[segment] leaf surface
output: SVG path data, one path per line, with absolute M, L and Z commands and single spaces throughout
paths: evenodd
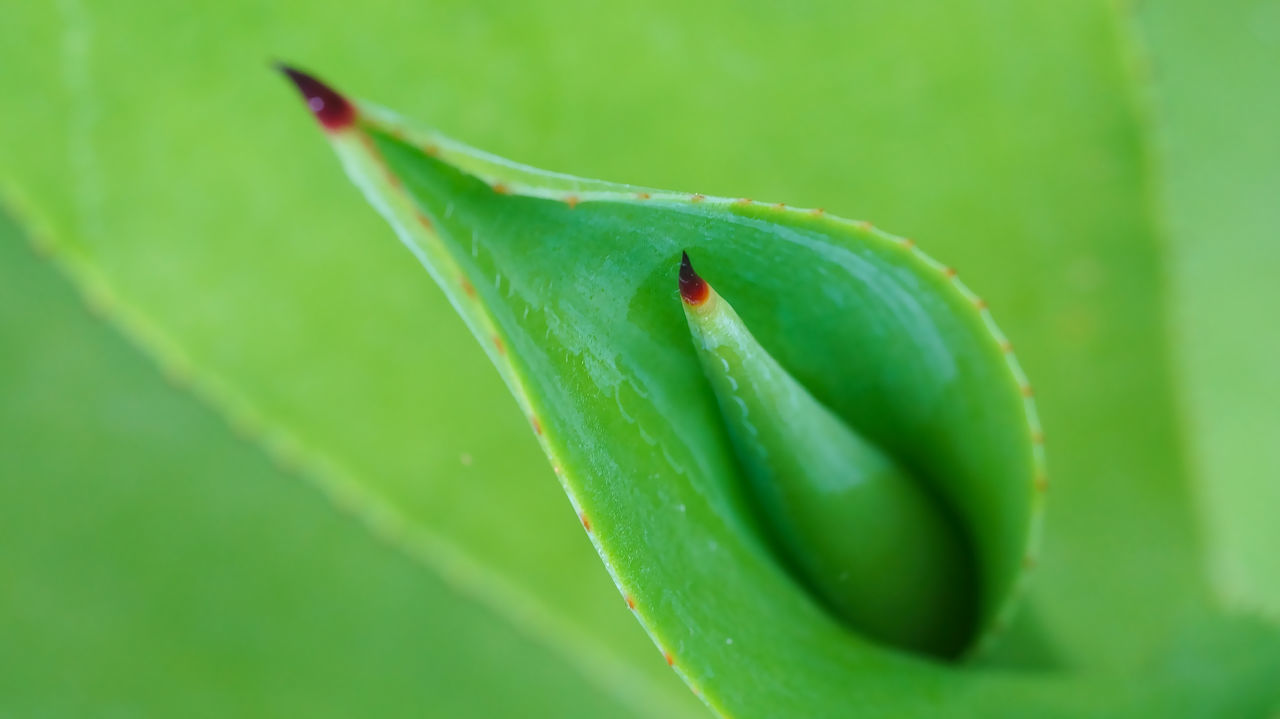
M 0 468 L 0 635 L 0 716 L 95 717 L 114 710 L 134 716 L 265 717 L 303 713 L 313 717 L 387 716 L 644 716 L 653 708 L 647 696 L 626 703 L 504 619 L 460 596 L 409 557 L 375 537 L 240 438 L 206 407 L 164 379 L 133 346 L 88 313 L 63 276 L 35 254 L 8 217 L 0 212 L 0 282 L 6 300 L 0 308 Z
M 1217 588 L 1231 604 L 1280 617 L 1280 563 L 1273 548 L 1280 545 L 1280 526 L 1271 519 L 1273 507 L 1280 506 L 1280 445 L 1272 439 L 1280 429 L 1280 385 L 1273 376 L 1280 359 L 1280 326 L 1272 316 L 1280 301 L 1274 280 L 1280 273 L 1280 204 L 1274 201 L 1280 181 L 1280 94 L 1273 69 L 1280 63 L 1280 4 L 1253 0 L 1235 0 L 1210 7 L 1191 2 L 1164 0 L 1143 5 L 1139 16 L 1147 43 L 1154 104 L 1153 128 L 1160 151 L 1161 209 L 1172 244 L 1171 280 L 1180 380 L 1186 391 L 1187 428 L 1197 466 L 1197 488 Z
M 787 575 L 760 537 L 711 387 L 706 383 L 674 289 L 681 251 L 697 252 L 759 339 L 804 386 L 845 421 L 908 468 L 955 513 L 977 565 L 981 632 L 1002 621 L 1024 566 L 1043 483 L 1037 446 L 1040 430 L 1016 364 L 981 302 L 940 265 L 906 241 L 824 213 L 695 195 L 678 195 L 550 174 L 512 165 L 427 131 L 418 133 L 366 107 L 328 133 L 350 174 L 445 291 L 509 384 L 621 592 L 680 675 L 713 706 L 727 712 L 802 713 L 818 696 L 847 702 L 902 664 L 844 630 Z M 783 686 L 765 681 L 776 667 L 801 664 L 811 668 Z M 308 96 L 321 117 L 344 101 L 322 91 Z
M 266 57 L 291 57 L 334 71 L 337 80 L 479 145 L 540 165 L 657 185 L 798 201 L 863 218 L 911 236 L 954 265 L 995 309 L 1036 385 L 1052 459 L 1053 511 L 1028 610 L 1005 644 L 1006 661 L 1118 667 L 1141 665 L 1205 593 L 1166 356 L 1162 247 L 1151 212 L 1146 132 L 1134 109 L 1140 89 L 1128 73 L 1124 20 L 1106 3 L 802 3 L 786 14 L 729 3 L 654 2 L 601 15 L 591 3 L 409 3 L 264 6 L 239 0 L 196 9 L 137 2 L 29 3 L 9 11 L 0 30 L 4 92 L 0 148 L 0 174 L 51 228 L 51 239 L 96 273 L 95 286 L 146 321 L 148 346 L 171 368 L 217 390 L 205 395 L 272 446 L 306 450 L 287 454 L 366 516 L 378 516 L 450 581 L 588 666 L 610 656 L 659 696 L 669 678 L 613 591 L 540 457 L 527 425 L 449 308 L 350 191 L 262 64 Z
M 1032 593 L 1038 633 L 1062 661 L 1133 665 L 1201 592 L 1163 348 L 1158 253 L 1145 211 L 1141 146 L 1115 18 L 1099 3 L 1050 8 L 1009 2 L 996 6 L 814 5 L 792 19 L 771 20 L 724 5 L 652 5 L 601 17 L 585 5 L 563 7 L 552 17 L 525 3 L 482 14 L 469 3 L 366 7 L 356 21 L 340 8 L 262 10 L 248 0 L 197 11 L 89 3 L 27 7 L 5 26 L 7 62 L 25 73 L 5 75 L 5 134 L 25 139 L 0 146 L 0 168 L 52 230 L 55 242 L 75 247 L 125 305 L 141 309 L 170 362 L 216 388 L 213 401 L 283 444 L 283 435 L 381 516 L 394 515 L 455 579 L 502 611 L 520 611 L 547 636 L 563 636 L 566 618 L 620 653 L 646 652 L 554 488 L 520 417 L 448 308 L 395 247 L 374 241 L 382 232 L 320 156 L 260 58 L 279 54 L 346 68 L 338 79 L 469 140 L 529 161 L 587 174 L 807 203 L 875 221 L 920 240 L 960 269 L 999 313 L 1041 395 L 1058 511 Z M 470 67 L 402 83 L 388 67 Z M 510 580 L 501 591 L 475 579 L 477 566 Z M 327 352 L 333 336 L 347 338 L 342 356 Z M 690 67 L 715 79 L 688 84 Z M 172 181 L 178 166 L 189 169 L 187 184 Z M 377 38 L 377 54 L 357 38 Z
M 1001 712 L 1026 705 L 1013 699 L 1039 682 L 1027 699 L 1043 713 L 1070 715 L 1091 703 L 1145 713 L 1189 699 L 1198 707 L 1269 706 L 1275 692 L 1256 683 L 1276 661 L 1277 635 L 1264 629 L 1251 638 L 1257 661 L 1202 696 L 1200 686 L 1173 686 L 1157 671 L 1138 692 L 1092 678 L 976 673 L 918 662 L 845 631 L 784 573 L 760 537 L 695 352 L 672 332 L 676 257 L 681 248 L 695 249 L 729 273 L 723 285 L 746 304 L 747 321 L 785 367 L 843 420 L 886 450 L 953 507 L 970 536 L 979 570 L 982 631 L 1000 631 L 1027 554 L 1045 487 L 1040 432 L 1025 380 L 981 301 L 956 280 L 954 271 L 922 255 L 914 243 L 823 212 L 695 195 L 682 195 L 545 173 L 472 150 L 432 131 L 409 128 L 385 111 L 366 105 L 354 106 L 307 76 L 299 85 L 352 178 L 446 293 L 507 382 L 619 589 L 668 661 L 699 696 L 722 715 L 779 716 L 866 710 L 880 703 L 905 713 Z M 768 682 L 779 666 L 789 668 L 786 684 Z M 905 692 L 906 685 L 926 688 L 924 697 Z

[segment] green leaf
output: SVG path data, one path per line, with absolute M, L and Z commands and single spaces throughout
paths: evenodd
M 504 389 L 447 306 L 350 191 L 262 66 L 265 57 L 294 57 L 331 70 L 343 83 L 503 155 L 581 174 L 819 205 L 909 234 L 955 265 L 994 307 L 1036 385 L 1052 458 L 1052 514 L 1029 605 L 1002 644 L 1000 661 L 1119 672 L 1124 684 L 1208 598 L 1166 347 L 1166 253 L 1153 207 L 1148 125 L 1137 110 L 1144 87 L 1129 73 L 1133 42 L 1114 3 L 802 2 L 787 11 L 720 0 L 694 4 L 663 0 L 600 11 L 593 3 L 386 2 L 359 6 L 238 0 L 197 8 L 123 0 L 107 4 L 69 0 L 11 7 L 0 30 L 0 72 L 0 181 L 23 196 L 108 317 L 125 324 L 171 373 L 191 379 L 202 396 L 306 472 L 461 589 L 611 685 L 678 702 L 683 694 L 616 597 Z M 1206 650 L 1196 655 L 1195 679 L 1236 675 Z M 889 686 L 843 713 L 884 711 Z M 1217 52 L 1188 52 L 1209 73 Z M 1243 516 L 1233 528 L 1266 539 Z
M 1028 701 L 1018 675 L 975 674 L 912 662 L 839 627 L 781 568 L 758 531 L 733 460 L 758 461 L 728 439 L 695 350 L 681 341 L 670 285 L 680 247 L 694 248 L 726 271 L 725 286 L 745 303 L 750 324 L 787 369 L 846 422 L 911 471 L 954 510 L 977 555 L 981 629 L 1000 629 L 1019 570 L 1027 566 L 1026 546 L 1044 485 L 1039 431 L 1026 383 L 981 300 L 956 281 L 954 271 L 925 257 L 913 243 L 816 210 L 663 192 L 545 173 L 472 150 L 432 131 L 410 129 L 384 110 L 351 103 L 308 76 L 289 70 L 353 180 L 444 290 L 507 382 L 620 591 L 676 672 L 719 714 L 772 716 L 833 713 L 888 689 L 879 701 L 899 712 L 995 712 L 1030 701 L 1038 712 L 1074 714 L 1083 703 L 1114 707 L 1128 702 L 1140 715 L 1190 699 L 1199 707 L 1268 706 L 1276 694 L 1256 682 L 1279 657 L 1276 635 L 1258 630 L 1248 641 L 1258 660 L 1204 696 L 1152 673 L 1142 691 L 1122 690 L 1093 678 L 1047 677 Z M 752 341 L 742 345 L 742 321 L 730 310 L 709 321 L 688 310 L 696 344 L 741 346 L 702 365 L 743 365 L 746 383 L 773 361 Z M 685 290 L 686 304 L 723 304 L 704 286 Z M 784 686 L 767 680 L 778 666 L 795 667 Z M 775 412 L 759 396 L 746 398 L 745 411 Z M 697 284 L 685 258 L 684 286 Z M 928 686 L 925 698 L 903 690 Z
M 196 399 L 170 384 L 115 332 L 91 316 L 49 264 L 37 258 L 6 214 L 0 212 L 0 284 L 9 300 L 0 306 L 0 467 L 0 585 L 0 715 L 30 717 L 129 716 L 264 717 L 303 713 L 313 717 L 388 716 L 638 716 L 652 708 L 647 699 L 627 705 L 589 681 L 546 646 L 454 592 L 406 555 L 384 544 L 241 439 Z
M 781 568 L 756 529 L 710 385 L 705 382 L 674 292 L 678 257 L 685 247 L 707 259 L 759 338 L 787 369 L 846 422 L 903 465 L 954 515 L 977 575 L 980 632 L 1003 620 L 1027 553 L 1043 476 L 1034 446 L 1041 435 L 1020 374 L 980 300 L 956 281 L 954 271 L 934 262 L 906 241 L 824 213 L 695 195 L 680 195 L 543 173 L 471 150 L 433 132 L 412 130 L 375 108 L 358 108 L 305 75 L 291 72 L 353 179 L 434 277 L 489 354 L 525 413 L 617 585 L 666 658 L 707 703 L 735 715 L 748 710 L 783 715 L 850 699 L 865 688 L 838 669 L 864 663 L 893 667 L 899 661 L 842 630 Z M 822 668 L 783 687 L 764 681 L 773 666 L 804 663 Z
M 1197 490 L 1216 587 L 1232 605 L 1263 611 L 1280 620 L 1280 565 L 1274 550 L 1280 543 L 1280 527 L 1271 516 L 1280 503 L 1280 444 L 1275 442 L 1280 386 L 1273 377 L 1280 360 L 1280 331 L 1269 315 L 1280 302 L 1275 278 L 1280 274 L 1280 204 L 1274 201 L 1280 182 L 1280 97 L 1273 70 L 1280 62 L 1280 4 L 1259 0 L 1237 0 L 1209 5 L 1177 0 L 1163 0 L 1140 5 L 1154 97 L 1153 129 L 1160 151 L 1161 211 L 1173 250 L 1169 270 L 1180 384 L 1185 388 L 1186 426 L 1197 470 Z

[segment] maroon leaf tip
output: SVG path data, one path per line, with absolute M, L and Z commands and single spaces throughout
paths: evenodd
M 679 276 L 679 288 L 683 301 L 692 306 L 699 306 L 705 302 L 709 294 L 709 286 L 693 269 L 687 253 L 683 252 Z
M 277 68 L 293 82 L 306 102 L 309 109 L 326 130 L 334 132 L 347 128 L 354 123 L 356 115 L 355 108 L 347 99 L 313 76 L 284 64 L 277 64 Z

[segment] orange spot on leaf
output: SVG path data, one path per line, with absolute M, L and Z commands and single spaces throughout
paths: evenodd
M 367 152 L 372 155 L 376 163 L 383 174 L 394 188 L 399 189 L 401 185 L 400 179 L 391 172 L 386 164 L 385 160 L 381 154 L 377 149 L 375 144 L 371 138 L 367 135 L 363 133 L 359 135 L 359 139 Z
M 943 269 L 943 275 L 947 278 L 953 278 L 957 275 L 957 271 L 951 267 L 947 267 Z
M 1005 340 L 1000 343 L 1000 348 L 1003 353 L 1007 354 L 1013 352 L 1013 347 L 1011 341 Z
M 735 201 L 734 204 L 739 205 L 748 205 L 752 203 L 752 200 L 749 198 L 740 198 Z
M 974 303 L 975 307 L 979 310 L 984 310 L 988 309 L 988 303 L 984 299 L 978 298 Z
M 434 229 L 433 224 L 430 219 L 420 212 L 416 214 L 416 218 L 420 225 L 421 225 L 426 229 L 430 231 Z
M 916 247 L 916 242 L 912 239 L 908 238 L 903 240 L 902 244 L 904 248 L 909 249 Z
M 535 434 L 541 436 L 543 431 L 540 422 L 537 417 L 531 417 L 531 421 L 533 429 L 535 432 Z
M 475 288 L 466 278 L 460 278 L 460 283 L 463 290 L 468 297 L 475 298 L 477 295 Z
M 1037 445 L 1043 445 L 1045 442 L 1045 437 L 1043 432 L 1034 432 L 1031 437 L 1032 442 Z
M 591 524 L 585 513 L 580 514 L 580 518 L 582 525 L 587 532 L 591 532 L 592 528 Z
M 580 200 L 576 195 L 571 195 L 565 198 L 565 202 L 569 207 L 571 209 L 575 208 L 578 204 Z
M 674 666 L 674 658 L 670 652 L 665 652 L 664 657 L 666 661 L 669 666 Z
M 493 192 L 501 195 L 505 195 L 510 194 L 510 188 L 504 183 L 498 182 L 500 183 L 495 183 L 492 187 Z
M 633 598 L 628 595 L 625 599 L 627 607 L 631 610 L 636 610 L 636 604 Z
M 694 203 L 699 203 L 706 199 L 704 194 L 694 194 L 690 197 L 690 201 Z
M 439 147 L 433 144 L 429 144 L 423 148 L 424 152 L 429 156 L 433 157 L 437 157 L 440 153 Z
M 812 210 L 809 213 L 815 216 L 822 216 L 825 212 L 825 208 L 816 208 Z
M 505 345 L 500 337 L 496 335 L 492 339 L 494 344 L 497 351 L 500 355 L 505 355 Z
M 639 192 L 635 195 L 638 200 L 647 200 L 651 197 L 650 193 L 646 192 Z
M 1034 396 L 1034 389 L 1029 385 L 1024 385 L 1020 388 L 1022 396 L 1030 398 L 1030 397 Z

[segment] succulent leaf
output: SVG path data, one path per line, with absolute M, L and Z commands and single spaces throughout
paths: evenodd
M 725 274 L 722 283 L 757 338 L 811 395 L 939 498 L 972 548 L 976 579 L 976 618 L 962 633 L 988 642 L 1007 618 L 1033 544 L 1045 485 L 1040 432 L 1025 380 L 983 303 L 957 280 L 954 271 L 925 256 L 912 242 L 821 211 L 646 189 L 543 172 L 479 152 L 433 132 L 411 128 L 385 110 L 357 102 L 349 123 L 321 123 L 351 177 L 449 297 L 514 393 L 619 590 L 676 671 L 715 709 L 758 699 L 759 683 L 779 650 L 824 668 L 801 681 L 838 695 L 851 665 L 891 672 L 906 658 L 847 628 L 783 566 L 762 530 L 732 442 L 672 291 L 681 251 L 689 248 Z M 777 687 L 772 701 L 803 711 L 812 689 Z M 733 597 L 733 612 L 711 597 Z M 725 667 L 751 668 L 724 676 Z

